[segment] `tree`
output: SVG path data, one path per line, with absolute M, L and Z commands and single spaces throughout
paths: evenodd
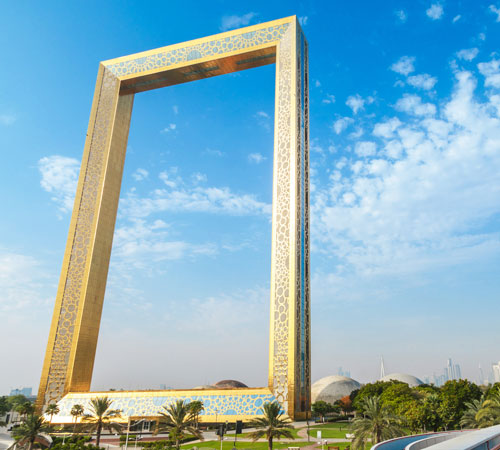
M 45 413 L 50 416 L 50 419 L 49 424 L 53 423 L 52 422 L 53 416 L 58 414 L 60 411 L 59 407 L 54 403 L 48 405 L 46 410 Z
M 179 449 L 181 440 L 185 437 L 185 433 L 186 431 L 201 440 L 203 440 L 203 434 L 193 426 L 194 420 L 194 416 L 188 404 L 183 400 L 179 400 L 167 407 L 163 407 L 165 411 L 160 413 L 162 417 L 158 428 L 158 432 L 163 431 L 168 431 L 171 438 L 175 440 L 175 445 L 177 449 Z
M 49 427 L 44 420 L 43 416 L 39 416 L 34 414 L 29 414 L 24 422 L 17 428 L 12 433 L 15 439 L 17 444 L 24 445 L 28 442 L 28 450 L 32 450 L 35 441 L 39 441 L 43 439 L 42 433 L 49 431 Z
M 313 415 L 317 417 L 321 417 L 323 423 L 325 421 L 324 419 L 327 414 L 333 412 L 333 406 L 329 403 L 320 400 L 315 402 L 311 405 L 312 413 Z
M 70 413 L 74 418 L 74 422 L 75 420 L 73 432 L 75 435 L 76 431 L 77 423 L 78 417 L 84 416 L 83 415 L 84 413 L 84 409 L 82 405 L 76 404 L 74 404 L 70 412 Z
M 199 427 L 199 417 L 200 413 L 204 410 L 204 406 L 202 401 L 196 400 L 191 402 L 188 405 L 188 407 L 193 416 L 195 423 L 196 429 L 200 428 Z
M 86 414 L 82 417 L 84 422 L 88 423 L 87 427 L 91 432 L 96 431 L 96 446 L 99 447 L 101 434 L 103 428 L 107 428 L 110 432 L 117 431 L 120 433 L 122 426 L 114 421 L 120 417 L 120 410 L 111 409 L 112 401 L 109 397 L 98 397 L 90 399 L 90 414 Z
M 351 399 L 349 395 L 347 395 L 338 400 L 336 403 L 340 408 L 340 409 L 344 415 L 345 415 L 352 411 L 353 409 L 352 403 Z
M 475 417 L 478 425 L 481 428 L 492 426 L 500 423 L 500 388 L 496 388 L 496 392 L 490 392 L 488 399 L 483 402 Z
M 265 404 L 264 403 L 262 410 L 264 417 L 254 419 L 249 423 L 249 427 L 258 429 L 255 431 L 250 433 L 249 436 L 254 442 L 261 438 L 266 437 L 268 441 L 268 449 L 272 450 L 274 438 L 279 439 L 283 437 L 291 439 L 295 439 L 291 431 L 294 428 L 289 419 L 282 417 L 283 413 L 280 405 L 276 402 L 270 402 Z
M 401 418 L 392 414 L 389 408 L 383 406 L 379 396 L 364 397 L 361 404 L 363 416 L 359 416 L 353 420 L 352 431 L 354 435 L 353 446 L 353 450 L 364 449 L 367 442 L 371 441 L 373 445 L 385 440 L 404 435 L 404 432 L 401 423 Z
M 15 409 L 19 414 L 25 418 L 29 415 L 35 414 L 34 413 L 34 406 L 31 402 L 27 401 L 17 405 Z
M 439 408 L 439 414 L 442 421 L 442 424 L 445 430 L 459 428 L 461 417 L 467 408 L 466 404 L 481 398 L 482 393 L 479 387 L 475 384 L 467 380 L 449 380 L 440 388 L 440 394 L 441 404 Z
M 386 382 L 378 381 L 374 383 L 368 383 L 360 388 L 354 397 L 351 393 L 351 401 L 352 399 L 354 409 L 359 412 L 362 412 L 363 408 L 363 399 L 366 397 L 380 396 L 387 388 L 396 383 L 401 383 L 397 381 L 390 381 Z
M 484 395 L 478 400 L 474 400 L 465 404 L 467 408 L 463 414 L 460 420 L 460 426 L 467 428 L 479 428 L 478 413 L 482 408 L 484 401 Z

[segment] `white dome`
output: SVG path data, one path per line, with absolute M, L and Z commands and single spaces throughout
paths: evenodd
M 351 392 L 361 387 L 360 383 L 348 377 L 336 375 L 333 375 L 322 378 L 314 383 L 311 387 L 311 395 L 312 403 L 319 401 L 324 401 L 332 404 L 343 397 L 351 394 Z
M 401 382 L 406 383 L 411 387 L 415 387 L 424 384 L 421 380 L 413 376 L 408 374 L 398 373 L 393 373 L 388 375 L 387 375 L 380 379 L 379 381 L 387 382 L 392 380 Z

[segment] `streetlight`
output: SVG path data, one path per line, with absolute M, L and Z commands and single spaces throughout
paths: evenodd
M 129 416 L 128 423 L 127 433 L 126 437 L 125 450 L 127 450 L 129 437 L 130 427 L 131 423 L 131 419 Z M 147 419 L 142 419 L 135 423 L 135 425 L 138 425 L 140 423 L 145 421 Z M 137 447 L 137 437 L 136 435 L 135 448 Z

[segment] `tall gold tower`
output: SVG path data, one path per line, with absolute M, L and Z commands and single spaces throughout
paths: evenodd
M 258 415 L 258 407 L 265 401 L 276 399 L 291 418 L 301 418 L 310 407 L 310 297 L 309 274 L 309 153 L 308 46 L 296 16 L 282 19 L 111 60 L 100 63 L 78 184 L 37 400 L 39 411 L 51 403 L 60 402 L 64 409 L 75 399 L 83 399 L 102 394 L 89 393 L 104 297 L 134 95 L 140 92 L 197 80 L 269 64 L 276 63 L 276 81 L 273 192 L 269 370 L 268 388 L 238 389 L 230 394 L 245 403 L 245 408 L 236 405 L 232 399 L 224 414 L 225 393 L 212 392 L 207 399 L 220 404 L 219 416 L 249 417 Z M 156 410 L 146 400 L 154 396 L 153 404 L 159 407 L 175 397 L 201 398 L 198 390 L 186 391 L 158 391 L 142 394 L 137 391 L 117 394 L 105 393 L 116 399 L 116 404 L 132 398 L 143 406 L 127 410 L 130 417 L 135 414 L 154 415 Z M 207 417 L 213 414 L 208 407 Z

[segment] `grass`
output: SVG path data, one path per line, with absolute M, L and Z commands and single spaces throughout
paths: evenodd
M 182 450 L 187 450 L 196 447 L 200 449 L 207 448 L 218 450 L 220 450 L 220 441 L 207 441 L 193 444 L 186 444 L 181 446 Z M 268 450 L 268 442 L 237 442 L 236 448 L 240 450 L 252 449 L 253 450 Z M 310 444 L 307 442 L 282 441 L 284 442 L 274 441 L 273 444 L 273 449 L 286 449 L 290 446 L 295 447 L 303 447 Z M 234 441 L 223 441 L 222 448 L 224 450 L 231 450 L 234 446 Z
M 316 438 L 317 432 L 320 429 L 322 433 L 322 439 L 337 438 L 345 438 L 346 433 L 350 433 L 350 424 L 346 422 L 332 422 L 319 425 L 315 425 L 310 427 L 309 434 L 312 437 Z

